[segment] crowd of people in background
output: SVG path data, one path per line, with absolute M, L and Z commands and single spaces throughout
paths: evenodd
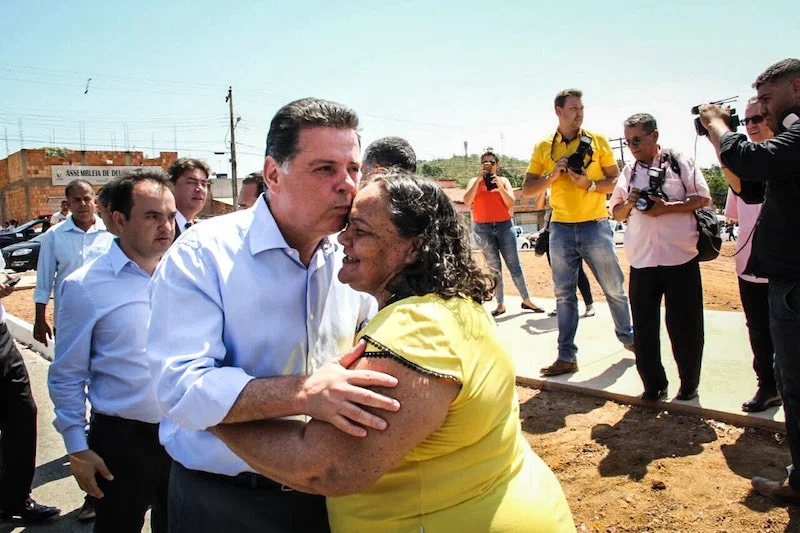
M 472 235 L 487 265 L 475 261 L 470 233 L 444 192 L 434 182 L 416 176 L 416 155 L 407 140 L 387 136 L 361 151 L 356 112 L 335 102 L 306 97 L 281 107 L 270 124 L 264 168 L 244 179 L 235 212 L 203 221 L 197 219 L 208 197 L 210 169 L 201 159 L 180 158 L 167 170 L 129 172 L 96 190 L 87 180 L 71 181 L 41 245 L 36 284 L 34 338 L 45 345 L 57 340 L 47 383 L 74 478 L 88 497 L 78 517 L 95 520 L 95 532 L 141 531 L 148 508 L 153 532 L 255 531 L 576 531 L 568 503 L 556 477 L 522 436 L 512 359 L 498 337 L 495 318 L 506 312 L 501 263 L 506 263 L 527 312 L 544 313 L 527 291 L 513 228 L 514 192 L 494 151 L 486 150 L 463 198 L 472 211 Z M 555 96 L 556 131 L 534 146 L 521 192 L 529 198 L 549 191 L 548 244 L 558 327 L 557 359 L 540 373 L 550 377 L 578 372 L 578 289 L 583 293 L 586 317 L 595 314 L 583 263 L 588 266 L 606 296 L 617 340 L 634 355 L 646 403 L 667 400 L 670 391 L 660 353 L 661 305 L 680 380 L 675 401 L 697 401 L 705 341 L 697 211 L 712 203 L 708 186 L 694 159 L 668 147 L 650 113 L 636 113 L 621 122 L 634 161 L 620 170 L 606 136 L 583 127 L 583 92 L 566 88 Z M 732 132 L 728 110 L 708 104 L 698 110 L 730 187 L 726 215 L 742 224 L 737 247 L 737 271 L 758 386 L 741 410 L 756 413 L 784 403 L 791 460 L 800 465 L 800 252 L 793 244 L 791 213 L 800 197 L 800 59 L 787 59 L 769 67 L 753 83 L 759 95 L 748 103 L 744 120 L 747 136 Z M 37 412 L 24 363 L 4 323 L 0 305 L 0 360 L 2 364 L 0 513 L 32 523 L 53 519 L 61 510 L 34 502 L 30 495 L 35 462 Z M 792 469 L 787 482 L 753 478 L 753 489 L 777 501 L 800 506 L 800 471 Z M 627 223 L 624 247 L 630 266 L 627 292 L 608 218 Z M 0 283 L 0 299 L 14 292 L 9 279 Z M 45 312 L 52 297 L 55 307 L 51 325 Z

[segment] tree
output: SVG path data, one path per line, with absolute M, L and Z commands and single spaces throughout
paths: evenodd
M 700 168 L 708 184 L 714 207 L 720 211 L 724 210 L 727 196 L 728 184 L 724 176 L 721 168 L 717 165 L 713 165 L 709 168 Z

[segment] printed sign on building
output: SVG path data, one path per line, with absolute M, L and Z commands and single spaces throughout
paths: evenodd
M 93 184 L 102 185 L 126 172 L 140 170 L 147 167 L 137 166 L 83 166 L 75 165 L 63 166 L 55 165 L 51 167 L 52 171 L 52 184 L 63 186 L 76 179 L 83 179 Z M 161 167 L 157 166 L 156 169 L 161 171 Z

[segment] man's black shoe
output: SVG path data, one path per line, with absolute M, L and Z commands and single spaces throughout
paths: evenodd
M 742 410 L 745 412 L 761 412 L 771 407 L 782 405 L 782 400 L 776 391 L 759 387 L 756 393 L 752 399 L 747 401 L 742 404 Z
M 676 399 L 682 401 L 690 401 L 698 397 L 698 392 L 696 388 L 688 390 L 681 388 L 676 396 Z
M 55 507 L 40 505 L 31 498 L 28 498 L 22 507 L 14 508 L 4 508 L 0 516 L 4 519 L 9 520 L 18 517 L 23 521 L 30 524 L 40 523 L 51 519 L 59 515 L 61 511 Z
M 663 401 L 667 399 L 667 388 L 650 391 L 646 391 L 642 394 L 641 399 L 647 401 Z

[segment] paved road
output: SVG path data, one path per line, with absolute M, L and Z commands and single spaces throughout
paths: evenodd
M 36 353 L 18 345 L 23 355 L 31 380 L 33 394 L 39 410 L 38 429 L 37 466 L 33 484 L 33 497 L 42 504 L 58 506 L 62 511 L 62 517 L 51 523 L 35 526 L 26 526 L 18 522 L 9 522 L 0 520 L 0 533 L 21 532 L 74 533 L 92 533 L 92 522 L 82 523 L 77 521 L 76 514 L 83 502 L 83 493 L 75 482 L 70 473 L 63 441 L 52 425 L 54 417 L 53 406 L 48 395 L 46 382 L 49 363 Z M 150 533 L 149 516 L 143 531 Z

